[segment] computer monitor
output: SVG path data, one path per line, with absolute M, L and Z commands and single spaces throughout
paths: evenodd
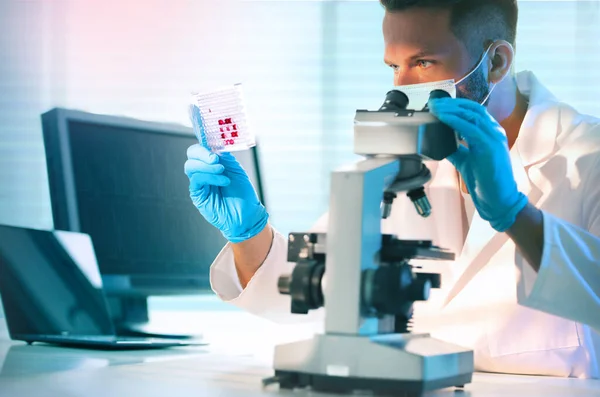
M 184 172 L 187 147 L 198 142 L 192 129 L 181 125 L 167 124 L 56 108 L 42 115 L 42 121 L 52 210 L 55 229 L 89 234 L 93 241 L 105 291 L 119 334 L 138 334 L 148 320 L 147 297 L 159 295 L 185 295 L 210 293 L 209 272 L 210 265 L 226 242 L 220 232 L 206 221 L 194 206 L 189 196 L 189 181 Z M 257 147 L 234 154 L 248 174 L 261 200 L 265 201 L 260 172 Z

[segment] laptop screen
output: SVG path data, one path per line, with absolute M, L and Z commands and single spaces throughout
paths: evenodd
M 0 226 L 0 293 L 10 334 L 13 339 L 18 339 L 18 335 L 114 335 L 114 330 L 102 289 L 101 280 L 91 240 L 87 234 L 58 231 L 47 231 L 5 226 Z

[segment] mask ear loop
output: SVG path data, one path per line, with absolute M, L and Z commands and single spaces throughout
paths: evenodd
M 482 55 L 481 58 L 475 67 L 466 75 L 458 81 L 454 83 L 455 87 L 461 83 L 469 77 L 476 71 L 477 71 L 482 64 L 494 43 L 492 43 L 486 50 Z M 459 135 L 459 141 L 464 142 L 464 141 L 463 137 Z M 491 93 L 491 88 L 489 93 L 488 94 L 488 98 Z
M 493 43 L 492 43 L 483 54 L 480 60 L 476 66 L 465 76 L 455 83 L 455 86 L 461 83 L 477 71 L 484 61 L 489 51 L 493 45 Z
M 512 67 L 512 60 L 511 62 L 511 66 L 509 66 L 509 73 L 504 74 L 500 80 L 496 83 L 490 83 L 491 86 L 487 95 L 486 94 L 486 98 L 482 101 L 481 105 L 485 104 L 491 95 L 493 91 L 497 86 L 503 82 L 506 77 L 510 72 L 510 68 Z M 508 43 L 511 47 L 512 49 L 512 45 L 509 43 Z

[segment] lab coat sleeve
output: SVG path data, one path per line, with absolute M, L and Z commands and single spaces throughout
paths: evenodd
M 600 174 L 598 160 L 588 177 L 582 214 L 586 228 L 581 228 L 566 222 L 546 212 L 543 213 L 544 231 L 544 246 L 540 269 L 536 276 L 530 268 L 529 280 L 521 280 L 525 286 L 525 294 L 518 299 L 522 305 L 542 311 L 590 326 L 600 332 L 600 182 Z M 527 278 L 526 273 L 521 276 Z
M 229 242 L 222 250 L 213 263 L 210 270 L 210 280 L 212 289 L 220 299 L 253 314 L 282 324 L 299 323 L 320 323 L 324 318 L 323 309 L 313 310 L 306 315 L 291 313 L 291 299 L 289 295 L 281 295 L 278 290 L 278 280 L 281 275 L 292 273 L 295 264 L 287 261 L 287 238 L 275 230 L 271 248 L 265 260 L 246 286 L 246 288 L 242 288 L 236 271 L 232 248 Z

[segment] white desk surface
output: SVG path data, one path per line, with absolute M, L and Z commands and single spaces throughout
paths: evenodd
M 210 346 L 178 348 L 165 350 L 127 351 L 118 352 L 74 349 L 38 344 L 31 346 L 9 340 L 5 329 L 0 329 L 0 397 L 73 397 L 128 396 L 192 397 L 315 396 L 331 396 L 325 394 L 302 391 L 279 391 L 276 385 L 263 390 L 261 380 L 272 375 L 271 363 L 273 344 L 281 342 L 280 336 L 287 333 L 286 338 L 295 338 L 289 333 L 298 326 L 286 330 L 242 312 L 166 313 L 172 324 L 193 323 L 202 328 L 207 339 L 212 342 Z M 426 396 L 489 397 L 559 397 L 600 396 L 600 381 L 486 374 L 475 373 L 473 382 L 462 391 L 447 389 L 431 393 Z

